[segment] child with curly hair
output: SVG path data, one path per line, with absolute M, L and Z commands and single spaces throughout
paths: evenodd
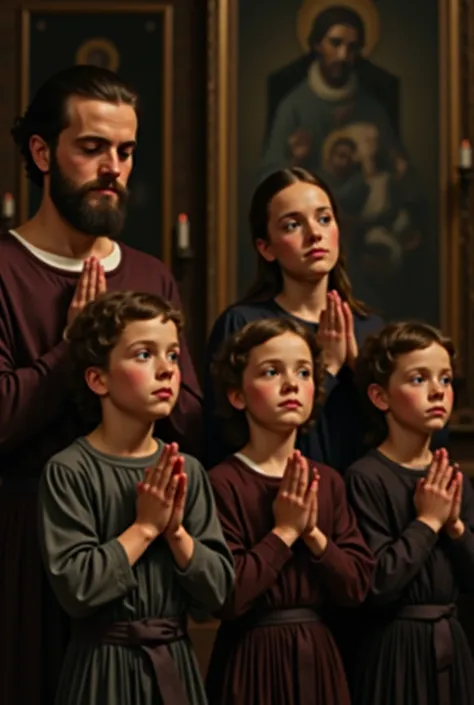
M 338 472 L 325 465 L 309 461 L 294 449 L 298 430 L 306 431 L 314 419 L 320 394 L 323 371 L 314 335 L 303 326 L 290 318 L 264 319 L 248 323 L 228 340 L 215 363 L 216 394 L 225 427 L 239 450 L 209 472 L 225 537 L 235 559 L 236 585 L 220 615 L 222 620 L 212 655 L 206 685 L 210 705 L 271 705 L 349 705 L 348 689 L 339 653 L 326 621 L 325 609 L 331 605 L 356 605 L 362 602 L 369 590 L 373 559 L 362 539 L 351 510 L 347 506 L 344 483 Z
M 218 609 L 227 597 L 233 582 L 232 558 L 223 538 L 207 476 L 197 459 L 180 453 L 176 444 L 165 444 L 154 436 L 154 422 L 168 417 L 176 402 L 180 386 L 179 337 L 181 314 L 158 296 L 129 292 L 108 293 L 87 305 L 67 331 L 74 376 L 80 389 L 82 409 L 98 423 L 89 436 L 80 438 L 49 461 L 42 476 L 39 498 L 40 538 L 45 567 L 58 601 L 72 619 L 72 632 L 55 701 L 56 705 L 205 705 L 204 688 L 186 628 L 187 613 L 199 618 Z

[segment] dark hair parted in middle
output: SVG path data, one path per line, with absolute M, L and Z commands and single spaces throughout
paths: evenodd
M 336 222 L 339 223 L 338 210 L 333 196 L 328 186 L 315 175 L 305 169 L 298 167 L 292 167 L 279 170 L 270 175 L 258 185 L 254 193 L 250 207 L 249 218 L 252 240 L 255 246 L 257 240 L 268 240 L 268 227 L 269 209 L 272 199 L 282 190 L 296 183 L 301 182 L 313 185 L 321 189 L 328 197 Z M 277 261 L 269 262 L 258 253 L 257 272 L 257 279 L 239 303 L 251 303 L 273 298 L 283 290 L 283 279 L 280 265 Z M 344 255 L 339 245 L 339 256 L 334 268 L 329 272 L 328 290 L 336 290 L 343 301 L 347 301 L 352 311 L 365 318 L 369 314 L 366 306 L 354 297 L 346 266 Z
M 299 336 L 307 343 L 313 363 L 313 374 L 315 389 L 313 409 L 310 417 L 300 430 L 308 430 L 314 422 L 317 411 L 322 402 L 323 391 L 324 368 L 321 358 L 321 352 L 314 334 L 301 324 L 289 318 L 269 318 L 250 322 L 224 342 L 211 367 L 216 395 L 216 411 L 223 421 L 223 431 L 229 443 L 236 449 L 243 447 L 248 441 L 249 431 L 245 413 L 233 407 L 228 398 L 228 392 L 242 389 L 244 373 L 253 349 L 276 337 L 289 333 Z
M 360 350 L 355 369 L 355 379 L 369 418 L 370 428 L 367 440 L 373 445 L 378 445 L 387 437 L 388 428 L 384 413 L 376 408 L 370 401 L 367 392 L 370 385 L 375 384 L 387 389 L 390 378 L 395 370 L 398 356 L 412 352 L 425 349 L 435 343 L 447 350 L 452 366 L 455 358 L 455 350 L 452 341 L 441 333 L 437 328 L 422 322 L 394 322 L 387 325 L 378 333 L 368 337 Z
M 101 414 L 100 400 L 89 388 L 85 380 L 85 371 L 92 366 L 107 371 L 111 352 L 117 344 L 124 330 L 129 323 L 162 317 L 164 322 L 171 320 L 176 326 L 179 333 L 183 328 L 183 315 L 167 301 L 159 296 L 131 291 L 109 292 L 88 303 L 67 329 L 65 336 L 69 344 L 72 369 L 72 379 L 79 407 L 86 421 L 96 424 L 100 422 Z

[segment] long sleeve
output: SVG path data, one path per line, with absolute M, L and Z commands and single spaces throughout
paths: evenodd
M 46 467 L 41 479 L 39 493 L 39 534 L 41 551 L 46 571 L 54 592 L 63 609 L 73 618 L 86 617 L 102 606 L 124 595 L 137 586 L 136 581 L 123 548 L 115 538 L 103 544 L 99 542 L 94 511 L 94 499 L 88 486 L 81 474 L 52 461 Z
M 65 399 L 65 390 L 69 372 L 67 343 L 63 341 L 41 356 L 30 367 L 20 367 L 14 357 L 14 332 L 0 290 L 0 453 L 10 452 L 37 433 L 42 431 L 58 414 Z
M 231 309 L 229 309 L 219 317 L 215 323 L 208 341 L 205 359 L 204 386 L 205 468 L 213 467 L 223 460 L 226 456 L 236 450 L 228 445 L 223 437 L 219 418 L 216 413 L 216 403 L 211 368 L 215 356 L 226 339 L 245 325 L 247 321 L 240 313 Z
M 461 518 L 465 526 L 465 530 L 461 538 L 453 541 L 448 538 L 445 544 L 454 569 L 456 573 L 458 587 L 461 593 L 471 596 L 474 592 L 474 493 L 470 478 L 464 475 L 463 482 L 463 495 L 461 513 Z
M 157 435 L 167 442 L 177 442 L 182 451 L 202 460 L 204 453 L 203 442 L 204 436 L 203 419 L 202 394 L 188 347 L 183 334 L 180 341 L 181 356 L 180 354 L 181 384 L 178 400 L 169 418 L 156 424 Z M 168 273 L 164 295 L 175 307 L 181 310 L 182 306 L 177 285 L 172 275 Z
M 277 536 L 273 532 L 269 532 L 260 542 L 250 548 L 245 545 L 243 528 L 239 518 L 239 499 L 228 481 L 224 478 L 220 478 L 218 473 L 211 473 L 210 478 L 216 501 L 217 510 L 227 544 L 234 558 L 235 578 L 234 587 L 224 607 L 220 612 L 218 616 L 224 619 L 234 619 L 244 614 L 254 606 L 255 601 L 273 585 L 282 569 L 293 554 L 292 550 Z
M 357 605 L 363 602 L 369 591 L 375 562 L 372 554 L 365 543 L 357 524 L 353 511 L 348 505 L 344 483 L 336 473 L 333 478 L 333 490 L 331 500 L 334 507 L 334 524 L 332 536 L 328 536 L 327 546 L 323 554 L 319 557 L 313 557 L 313 564 L 316 570 L 318 579 L 323 581 L 329 599 L 334 605 L 345 606 Z
M 185 513 L 184 527 L 194 539 L 194 552 L 189 566 L 182 572 L 176 565 L 175 570 L 181 586 L 189 596 L 189 610 L 192 616 L 199 620 L 203 615 L 209 615 L 219 609 L 226 599 L 232 588 L 234 576 L 232 556 L 226 544 L 218 518 L 214 498 L 208 477 L 201 465 L 193 458 L 186 458 L 189 485 Z
M 402 592 L 419 572 L 435 545 L 438 537 L 426 524 L 415 519 L 411 521 L 399 537 L 394 537 L 389 524 L 391 514 L 390 501 L 382 485 L 375 479 L 368 478 L 359 473 L 349 471 L 346 478 L 349 502 L 354 509 L 359 526 L 366 541 L 376 558 L 376 563 L 369 602 L 379 605 L 389 604 L 398 600 Z

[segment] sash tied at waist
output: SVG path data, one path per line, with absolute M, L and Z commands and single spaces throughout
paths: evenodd
M 292 624 L 313 622 L 317 622 L 321 621 L 321 618 L 317 612 L 311 608 L 288 608 L 284 609 L 279 609 L 264 613 L 260 616 L 256 617 L 251 627 L 273 626 Z
M 167 647 L 171 643 L 185 638 L 187 634 L 186 618 L 167 618 L 159 619 L 155 618 L 133 621 L 119 621 L 101 627 L 82 630 L 80 628 L 77 633 L 81 637 L 97 643 L 135 648 L 139 648 L 147 654 L 153 667 L 157 687 L 162 697 L 163 705 L 189 705 L 189 701 L 174 661 Z
M 456 607 L 454 603 L 444 605 L 407 605 L 397 612 L 396 619 L 415 621 L 429 622 L 433 624 L 433 642 L 438 678 L 438 689 L 439 705 L 447 705 L 451 704 L 450 679 L 450 669 L 454 660 L 454 652 L 452 634 L 449 619 L 456 616 Z

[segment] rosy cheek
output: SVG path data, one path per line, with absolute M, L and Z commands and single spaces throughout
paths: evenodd
M 395 404 L 410 408 L 417 408 L 423 399 L 423 390 L 421 386 L 417 387 L 402 387 L 392 390 L 392 400 Z
M 314 400 L 315 388 L 314 381 L 311 380 L 311 382 L 306 382 L 301 388 L 302 396 L 306 404 L 313 404 Z
M 328 246 L 331 251 L 338 252 L 339 250 L 339 230 L 338 225 L 334 224 L 328 231 Z
M 244 393 L 246 398 L 246 402 L 249 407 L 256 412 L 268 408 L 269 403 L 274 399 L 274 391 L 270 385 L 249 385 L 248 389 L 244 389 Z
M 292 257 L 296 254 L 298 254 L 300 248 L 296 242 L 294 238 L 287 237 L 282 239 L 278 244 L 278 248 L 275 248 L 275 254 L 278 260 L 284 260 Z
M 149 380 L 149 372 L 143 367 L 136 366 L 132 367 L 126 367 L 116 371 L 116 380 L 128 386 L 137 387 L 141 386 Z
M 450 408 L 453 406 L 454 398 L 454 392 L 453 387 L 450 385 L 446 387 L 445 392 L 445 399 L 447 404 Z

